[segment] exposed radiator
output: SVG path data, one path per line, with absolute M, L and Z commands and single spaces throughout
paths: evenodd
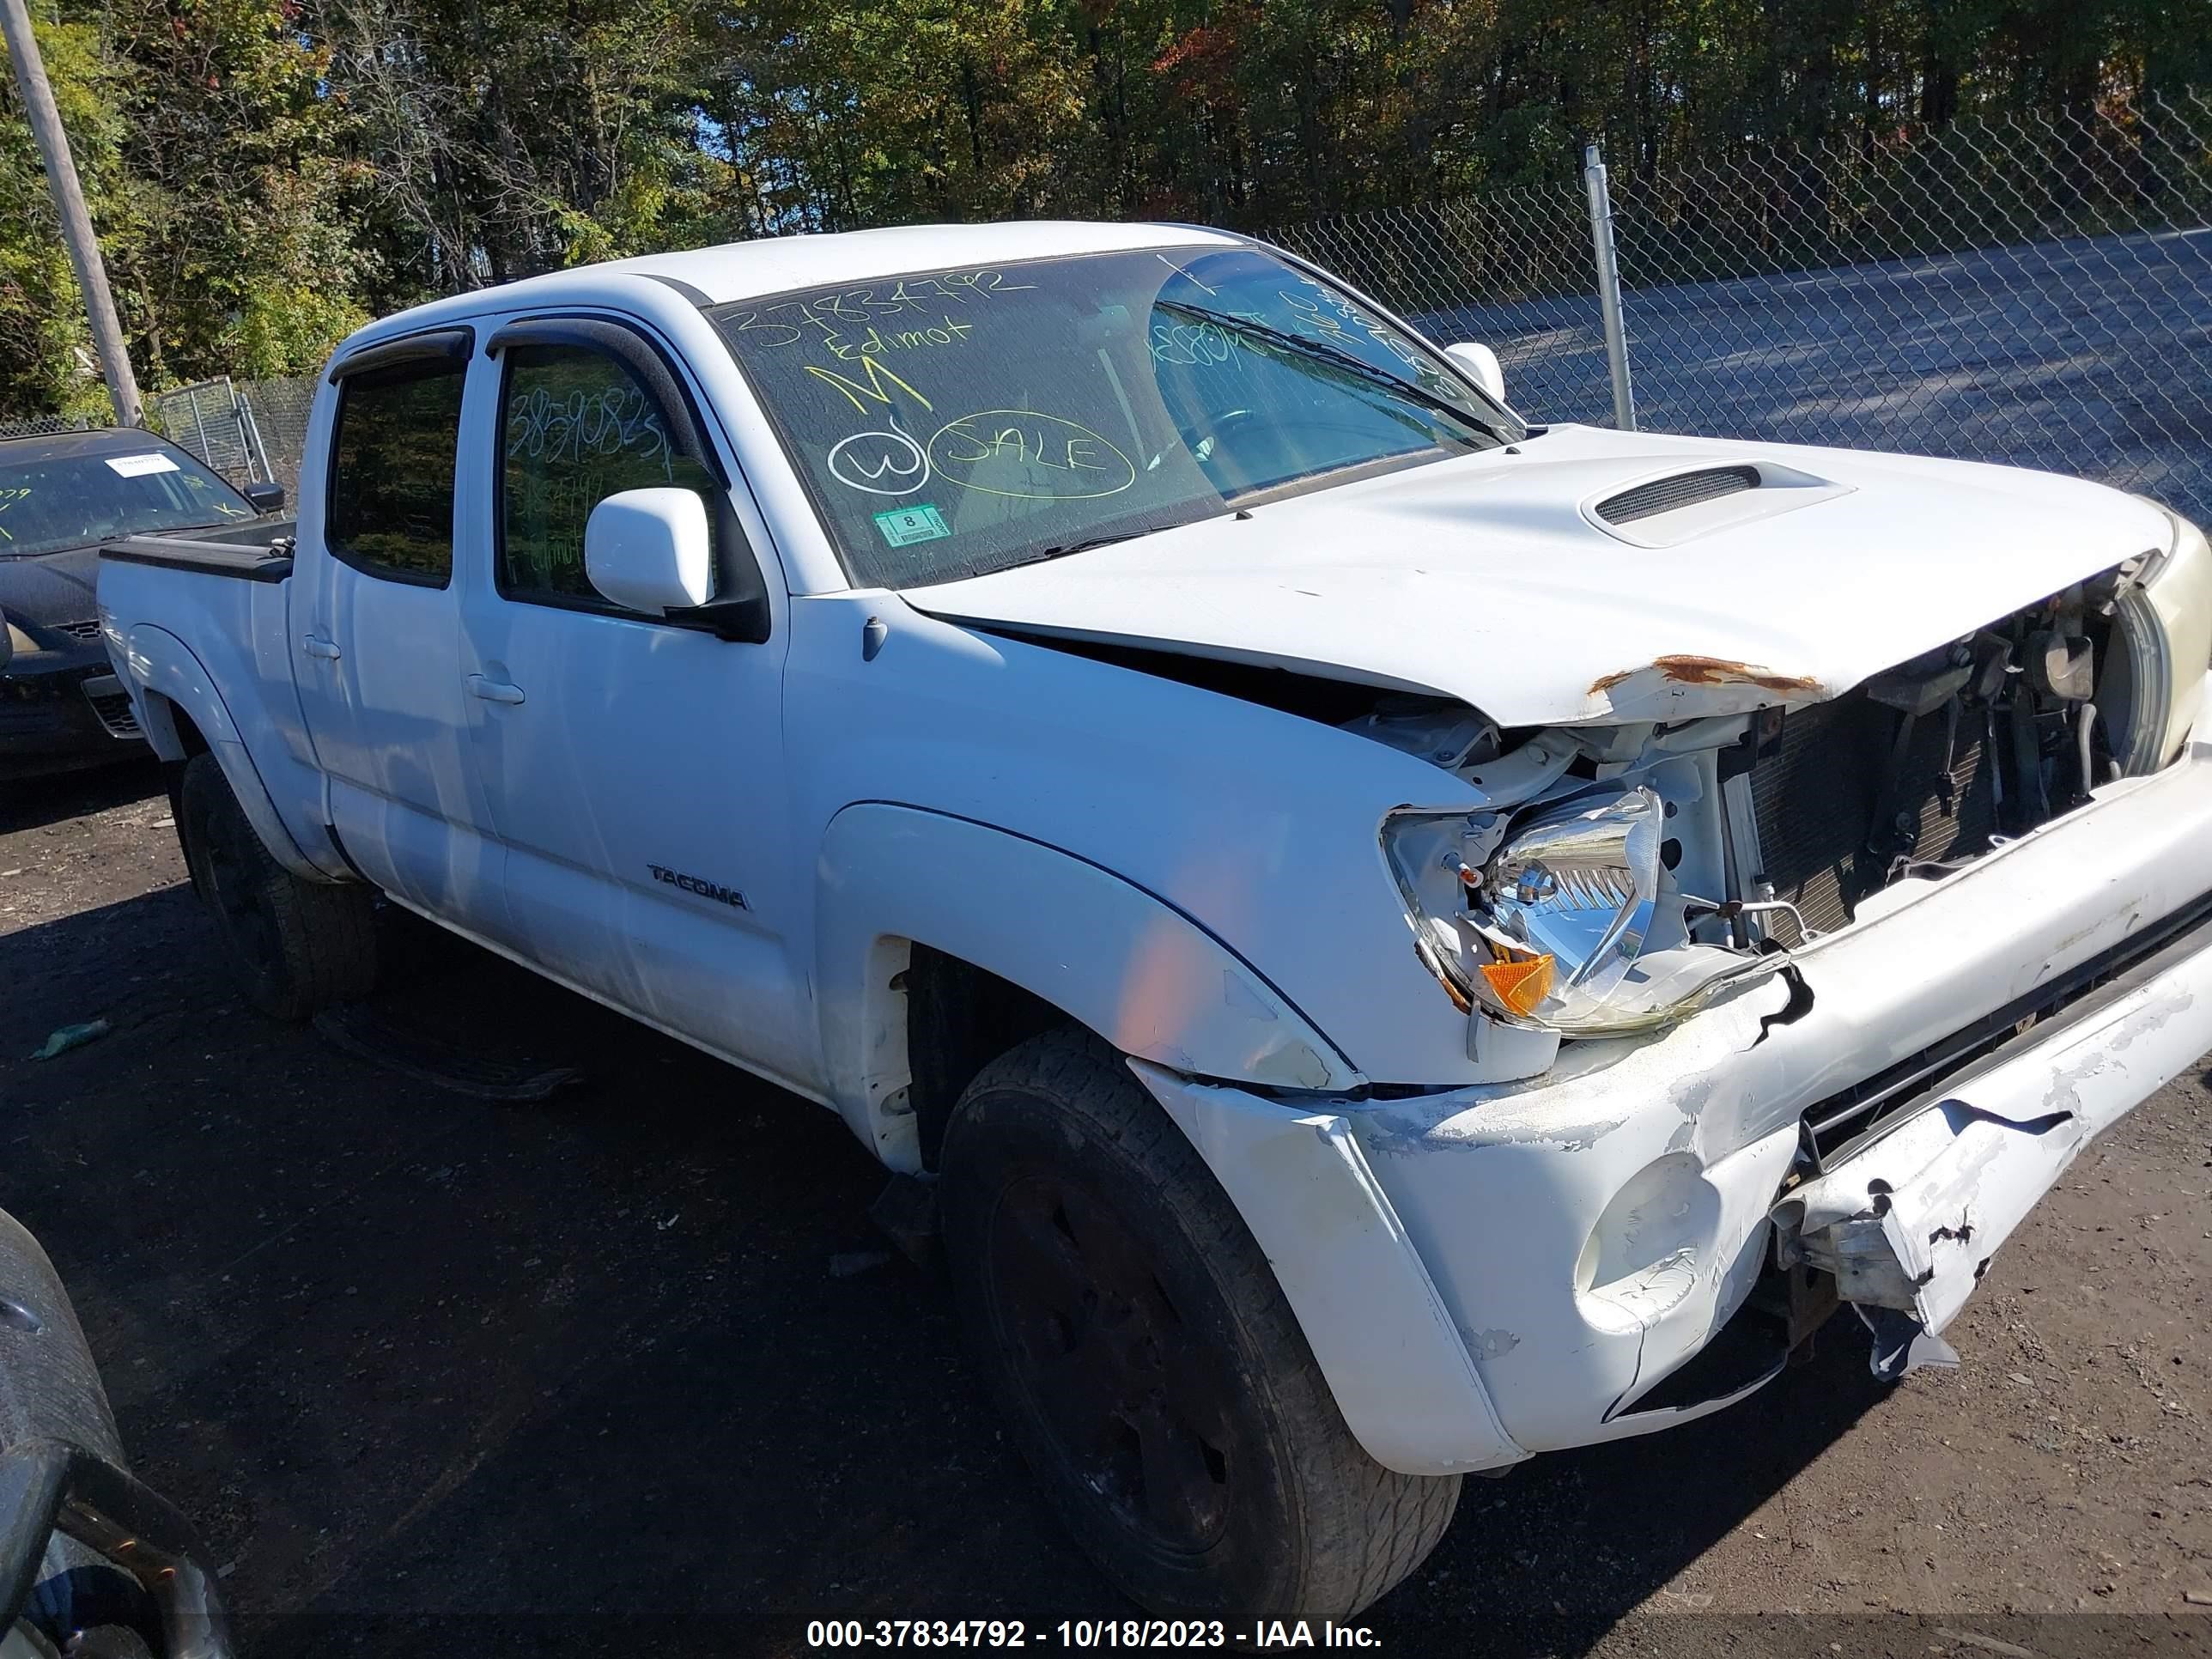
M 1886 884 L 1894 852 L 1877 853 L 1868 848 L 1887 760 L 1902 715 L 1855 693 L 1786 716 L 1778 737 L 1752 768 L 1750 781 L 1760 848 L 1760 875 L 1819 932 L 1846 926 L 1862 899 Z M 1916 817 L 1919 829 L 1910 855 L 1920 860 L 1941 860 L 1984 851 L 1996 823 L 1991 769 L 1984 764 L 1985 734 L 1978 709 L 1965 713 L 1952 743 L 1941 714 L 1917 721 L 1899 779 L 1897 807 Z M 1774 931 L 1784 944 L 1799 943 L 1786 919 Z

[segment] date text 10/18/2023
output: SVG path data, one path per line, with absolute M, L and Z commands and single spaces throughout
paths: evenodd
M 807 1646 L 817 1649 L 915 1648 L 1215 1649 L 1381 1648 L 1381 1639 L 1369 1626 L 1304 1620 L 1260 1620 L 1234 1627 L 1221 1620 L 1138 1619 L 1060 1620 L 1054 1624 L 1033 1624 L 1021 1620 L 810 1620 L 806 1631 Z

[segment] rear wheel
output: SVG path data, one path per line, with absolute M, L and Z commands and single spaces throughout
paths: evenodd
M 257 1009 L 276 1018 L 301 1022 L 325 1007 L 367 995 L 374 988 L 377 961 L 375 897 L 363 884 L 314 882 L 295 876 L 275 860 L 245 814 L 214 756 L 202 752 L 185 763 L 179 787 L 177 822 L 193 885 L 213 915 L 218 933 L 246 998 Z
M 964 1093 L 945 1134 L 941 1195 L 945 1241 L 968 1330 L 1021 1449 L 1080 1544 L 1122 1589 L 1153 1611 L 1190 1617 L 1345 1619 L 1366 1606 L 1418 1565 L 1444 1533 L 1456 1504 L 1460 1479 L 1401 1476 L 1373 1462 L 1350 1434 L 1263 1255 L 1190 1143 L 1144 1091 L 1116 1051 L 1072 1028 L 1029 1040 L 984 1068 Z

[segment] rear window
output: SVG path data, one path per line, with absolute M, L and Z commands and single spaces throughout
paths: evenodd
M 9 464 L 0 452 L 0 558 L 32 556 L 93 546 L 126 536 L 203 527 L 253 519 L 253 510 L 228 484 L 191 457 L 146 437 L 133 449 L 61 454 Z
M 452 574 L 455 468 L 466 362 L 412 362 L 347 378 L 343 381 L 332 450 L 325 532 L 331 554 L 369 574 L 428 586 L 445 586 Z

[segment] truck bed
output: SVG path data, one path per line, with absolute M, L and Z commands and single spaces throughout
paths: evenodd
M 102 546 L 101 558 L 119 562 L 153 565 L 264 582 L 281 582 L 291 574 L 295 519 L 260 519 L 238 526 L 126 537 Z

